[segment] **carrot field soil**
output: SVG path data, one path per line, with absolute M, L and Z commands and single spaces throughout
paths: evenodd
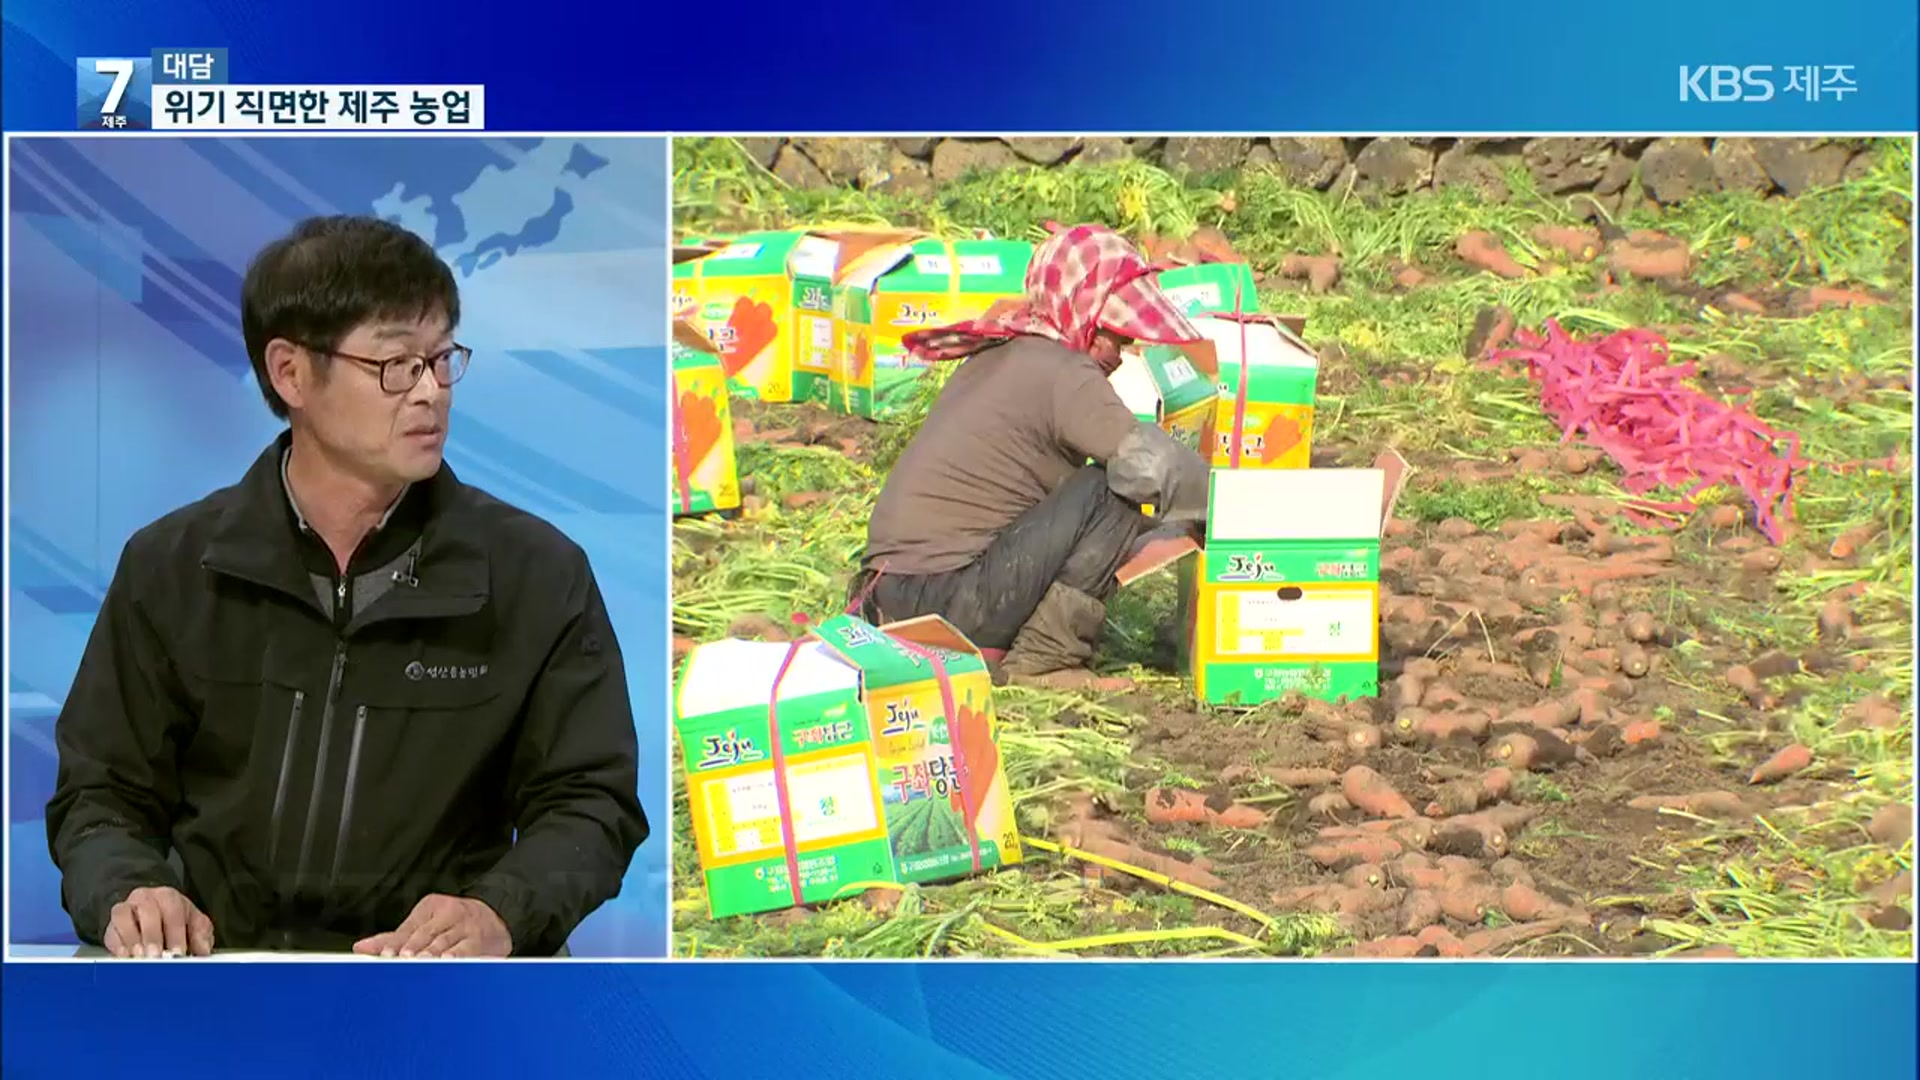
M 1141 163 L 978 174 L 923 202 L 786 189 L 723 141 L 684 143 L 676 156 L 680 227 L 689 231 L 870 221 L 1034 238 L 1044 220 L 1103 220 L 1134 235 L 1228 243 L 1261 273 L 1263 309 L 1303 315 L 1322 362 L 1314 463 L 1363 466 L 1392 445 L 1416 467 L 1383 546 L 1382 698 L 1334 706 L 1294 698 L 1243 711 L 1197 707 L 1168 640 L 1177 596 L 1170 572 L 1139 581 L 1115 601 L 1097 667 L 1132 684 L 1110 693 L 997 690 L 1005 760 L 1028 848 L 1024 865 L 948 885 L 873 892 L 817 908 L 715 922 L 708 918 L 675 760 L 675 949 L 689 956 L 1699 955 L 1860 957 L 1912 955 L 1912 325 L 1910 147 L 1891 141 L 1865 176 L 1790 200 L 1718 195 L 1663 209 L 1630 198 L 1620 219 L 1592 221 L 1511 179 L 1516 195 L 1499 205 L 1445 193 L 1376 201 L 1352 192 L 1300 191 L 1261 171 L 1184 183 Z M 727 636 L 777 638 L 841 607 L 872 502 L 912 424 L 878 425 L 804 405 L 745 405 L 734 413 L 748 504 L 737 517 L 677 521 L 674 532 L 675 651 Z M 1699 492 L 1690 508 L 1629 517 L 1621 463 L 1579 438 L 1564 443 L 1523 363 L 1485 364 L 1483 347 L 1551 320 L 1584 339 L 1636 327 L 1662 334 L 1695 388 L 1800 438 L 1793 516 L 1774 544 L 1735 485 Z M 1629 272 L 1619 256 L 1670 249 L 1684 250 L 1684 272 Z M 1333 256 L 1339 274 L 1309 276 L 1302 263 Z

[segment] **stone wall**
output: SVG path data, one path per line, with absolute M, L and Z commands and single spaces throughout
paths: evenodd
M 938 139 L 758 138 L 740 140 L 761 163 L 791 185 L 808 188 L 843 185 L 922 195 L 973 170 L 1140 158 L 1179 173 L 1201 176 L 1226 173 L 1249 165 L 1270 165 L 1300 184 L 1320 189 L 1350 185 L 1363 192 L 1399 194 L 1446 185 L 1465 185 L 1496 201 L 1508 197 L 1507 171 L 1524 168 L 1542 194 L 1560 197 L 1587 195 L 1610 213 L 1617 211 L 1637 173 L 1641 193 L 1658 203 L 1671 204 L 1708 191 L 1741 190 L 1789 196 L 1850 177 L 1870 164 L 1869 140 L 1804 138 L 1641 138 L 1557 137 L 1510 139 L 1432 138 L 1271 137 L 1073 138 Z

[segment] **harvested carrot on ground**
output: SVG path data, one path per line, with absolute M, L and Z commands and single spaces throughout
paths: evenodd
M 1494 880 L 1504 885 L 1509 885 L 1517 882 L 1532 887 L 1534 883 L 1532 874 L 1521 861 L 1510 856 L 1498 860 L 1488 868 Z
M 1491 857 L 1504 853 L 1504 846 L 1500 852 L 1490 850 L 1486 832 L 1468 825 L 1455 823 L 1454 819 L 1447 819 L 1447 823 L 1437 830 L 1428 849 L 1442 855 L 1474 859 Z
M 1383 867 L 1377 864 L 1363 863 L 1354 866 L 1341 873 L 1339 879 L 1342 884 L 1351 887 L 1359 887 L 1380 888 L 1389 885 Z
M 1896 803 L 1884 806 L 1874 813 L 1867 825 L 1868 835 L 1874 842 L 1896 848 L 1903 846 L 1914 834 L 1914 810 L 1911 805 Z
M 1460 922 L 1474 923 L 1482 921 L 1489 911 L 1498 909 L 1499 892 L 1488 886 L 1459 884 L 1442 888 L 1434 893 L 1434 898 L 1446 916 Z
M 1340 870 L 1360 863 L 1381 863 L 1400 855 L 1404 850 L 1403 846 L 1389 836 L 1367 836 L 1325 841 L 1307 847 L 1304 851 L 1308 858 L 1327 869 Z
M 1485 737 L 1492 722 L 1492 717 L 1483 711 L 1454 709 L 1450 711 L 1429 715 L 1417 728 L 1415 733 L 1418 740 L 1431 743 L 1436 743 L 1462 739 L 1477 740 Z
M 1412 818 L 1416 816 L 1413 806 L 1386 779 L 1373 769 L 1363 765 L 1356 765 L 1347 770 L 1341 781 L 1341 791 L 1352 805 L 1368 816 L 1394 818 Z
M 1780 750 L 1754 770 L 1749 776 L 1749 783 L 1756 785 L 1771 783 L 1785 779 L 1807 768 L 1813 763 L 1814 755 L 1809 748 L 1801 744 L 1794 744 Z
M 1531 771 L 1550 770 L 1573 761 L 1576 757 L 1574 745 L 1544 730 L 1531 735 L 1514 733 L 1503 736 L 1492 745 L 1492 755 L 1502 763 L 1513 768 Z
M 1829 545 L 1829 553 L 1832 558 L 1843 560 L 1850 560 L 1877 537 L 1881 529 L 1877 522 L 1870 522 L 1845 531 Z
M 1482 882 L 1489 880 L 1486 869 L 1477 862 L 1470 858 L 1452 855 L 1441 855 L 1434 860 L 1434 865 L 1448 874 L 1449 878 Z
M 1621 729 L 1621 737 L 1623 742 L 1630 746 L 1637 746 L 1658 740 L 1663 732 L 1659 721 L 1650 719 L 1630 722 Z
M 1413 933 L 1439 922 L 1444 914 L 1437 898 L 1428 890 L 1417 889 L 1406 892 L 1399 908 L 1397 926 L 1402 933 Z
M 1684 795 L 1661 796 L 1657 795 L 1639 796 L 1628 801 L 1627 805 L 1632 809 L 1648 811 L 1672 810 L 1707 818 L 1728 818 L 1744 816 L 1748 811 L 1745 801 L 1733 792 L 1711 791 Z
M 1268 822 L 1268 815 L 1254 808 L 1236 803 L 1224 795 L 1209 796 L 1201 792 L 1176 788 L 1157 787 L 1150 790 L 1146 798 L 1146 817 L 1155 824 L 1187 823 L 1216 825 L 1229 828 L 1256 828 Z
M 1471 955 L 1471 949 L 1447 927 L 1440 925 L 1435 925 L 1422 929 L 1414 937 L 1423 947 L 1433 949 L 1438 956 L 1444 958 L 1459 958 Z
M 1337 782 L 1340 774 L 1332 769 L 1304 767 L 1300 768 L 1260 767 L 1249 765 L 1233 765 L 1223 769 L 1220 775 L 1223 783 L 1241 783 L 1257 779 L 1263 779 L 1278 785 L 1296 789 L 1323 786 Z
M 1848 598 L 1836 594 L 1825 601 L 1817 617 L 1817 625 L 1822 637 L 1830 643 L 1849 637 L 1856 624 L 1852 609 Z
M 1483 811 L 1448 819 L 1446 831 L 1452 833 L 1461 830 L 1470 830 L 1478 835 L 1481 842 L 1480 851 L 1491 857 L 1505 856 L 1509 846 L 1509 831 Z M 1468 855 L 1465 850 L 1459 854 Z
M 1513 880 L 1500 891 L 1500 910 L 1509 918 L 1519 923 L 1531 922 L 1542 919 L 1568 918 L 1574 914 L 1573 908 L 1552 899 L 1529 884 Z
M 1509 804 L 1500 804 L 1487 807 L 1470 817 L 1489 822 L 1511 835 L 1516 834 L 1538 817 L 1541 811 L 1535 807 Z
M 1405 959 L 1417 957 L 1423 949 L 1430 948 L 1411 936 L 1404 935 L 1363 941 L 1352 946 L 1352 955 L 1357 958 L 1378 959 Z
M 1339 819 L 1352 812 L 1353 808 L 1344 795 L 1336 790 L 1315 795 L 1307 803 L 1308 812 L 1314 816 L 1335 819 Z
M 1512 925 L 1471 932 L 1461 939 L 1471 955 L 1489 955 L 1503 953 L 1527 942 L 1578 927 L 1584 921 L 1577 918 L 1569 918 Z
M 1514 710 L 1505 714 L 1501 719 L 1502 724 L 1513 724 L 1550 730 L 1565 728 L 1576 719 L 1577 715 L 1567 702 L 1548 701 Z M 1485 735 L 1484 730 L 1479 733 Z
M 1426 808 L 1426 816 L 1438 818 L 1470 813 L 1482 806 L 1486 800 L 1481 785 L 1471 780 L 1461 780 L 1444 785 L 1436 791 L 1436 797 Z
M 1635 645 L 1628 645 L 1619 650 L 1617 656 L 1619 668 L 1623 673 L 1633 678 L 1643 678 L 1650 672 L 1652 665 L 1651 657 L 1646 650 Z
M 1637 611 L 1629 614 L 1623 624 L 1623 631 L 1629 640 L 1641 644 L 1652 642 L 1658 635 L 1658 625 L 1653 614 L 1645 611 Z

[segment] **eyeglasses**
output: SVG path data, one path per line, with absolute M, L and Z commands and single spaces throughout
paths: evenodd
M 430 368 L 436 380 L 444 388 L 451 387 L 463 377 L 471 360 L 472 349 L 457 344 L 433 356 L 405 355 L 382 360 L 333 351 L 307 347 L 313 353 L 348 360 L 377 370 L 382 391 L 391 394 L 401 394 L 412 390 Z

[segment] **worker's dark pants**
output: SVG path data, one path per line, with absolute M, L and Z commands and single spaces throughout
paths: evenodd
M 973 564 L 953 571 L 922 575 L 905 575 L 867 570 L 855 576 L 853 596 L 868 591 L 860 616 L 875 625 L 938 613 L 982 649 L 1006 651 L 1056 584 L 1104 603 L 1118 587 L 1115 578 L 1137 539 L 1152 526 L 1148 517 L 1109 489 L 1105 468 L 1091 465 L 1081 469 L 1052 494 L 1014 520 Z

